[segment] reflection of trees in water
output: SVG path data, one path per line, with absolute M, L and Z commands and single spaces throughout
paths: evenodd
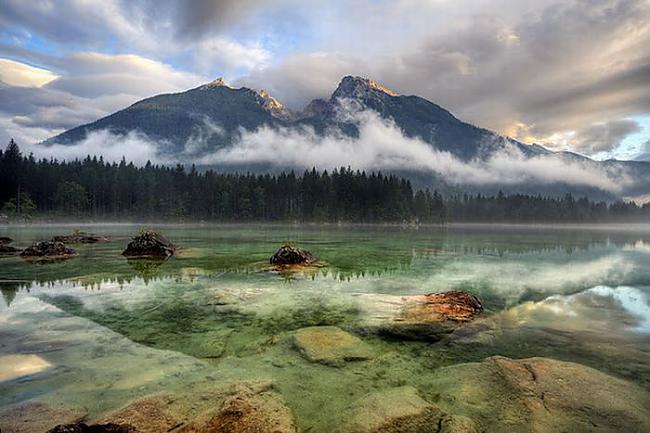
M 161 273 L 161 266 L 169 259 L 166 257 L 164 258 L 127 258 L 127 262 L 131 268 L 135 271 L 136 275 L 143 279 L 146 285 L 152 280 L 155 280 Z

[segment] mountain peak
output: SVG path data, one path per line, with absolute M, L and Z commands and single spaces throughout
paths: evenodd
M 269 112 L 275 117 L 284 120 L 289 120 L 293 117 L 291 113 L 281 102 L 271 95 L 266 90 L 262 89 L 257 93 L 261 99 L 261 105 Z
M 335 98 L 344 97 L 359 97 L 363 96 L 369 92 L 378 91 L 391 96 L 398 96 L 398 94 L 392 90 L 371 79 L 358 76 L 344 76 L 332 96 Z
M 213 88 L 222 87 L 232 88 L 224 79 L 223 77 L 218 77 L 218 78 L 202 86 L 203 89 L 209 89 Z

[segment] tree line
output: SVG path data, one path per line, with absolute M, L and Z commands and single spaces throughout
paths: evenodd
M 0 201 L 3 216 L 16 219 L 65 217 L 83 219 L 121 220 L 128 219 L 164 220 L 249 221 L 378 222 L 408 222 L 441 223 L 451 221 L 522 222 L 583 222 L 643 219 L 650 216 L 650 206 L 619 202 L 614 203 L 594 202 L 584 198 L 575 199 L 570 195 L 558 198 L 518 194 L 493 196 L 458 194 L 445 197 L 429 189 L 415 191 L 409 181 L 392 174 L 358 171 L 343 167 L 330 172 L 313 169 L 298 175 L 292 171 L 275 174 L 244 174 L 222 173 L 211 170 L 200 172 L 194 167 L 187 169 L 180 164 L 172 167 L 147 163 L 140 167 L 123 159 L 119 163 L 104 161 L 102 157 L 87 157 L 81 160 L 61 161 L 54 159 L 35 159 L 33 155 L 24 155 L 12 139 L 4 151 L 0 150 Z

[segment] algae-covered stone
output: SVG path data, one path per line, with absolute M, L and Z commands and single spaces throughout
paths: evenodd
M 438 431 L 438 426 L 443 414 L 439 409 L 421 398 L 413 387 L 406 386 L 370 393 L 353 404 L 349 411 L 349 417 L 340 430 L 341 433 L 431 433 Z
M 438 369 L 433 387 L 440 396 L 438 403 L 445 410 L 467 416 L 481 425 L 484 432 L 532 432 L 536 433 L 567 432 L 577 433 L 650 432 L 650 396 L 648 392 L 629 382 L 613 377 L 591 368 L 573 363 L 544 358 L 532 358 L 517 360 L 501 357 L 490 357 L 479 363 L 467 363 Z
M 374 355 L 372 348 L 357 337 L 350 334 L 335 326 L 316 326 L 312 327 L 303 328 L 295 332 L 294 337 L 294 344 L 304 357 L 313 362 L 334 366 L 342 366 L 347 361 L 366 360 L 372 358 Z

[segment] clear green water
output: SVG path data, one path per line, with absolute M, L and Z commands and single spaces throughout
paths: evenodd
M 166 262 L 129 262 L 119 254 L 139 226 L 113 225 L 79 228 L 112 236 L 111 243 L 76 247 L 80 256 L 60 263 L 33 264 L 16 257 L 0 258 L 0 360 L 9 355 L 32 354 L 51 365 L 41 372 L 0 382 L 0 407 L 35 397 L 85 405 L 93 417 L 119 406 L 129 399 L 161 390 L 189 390 L 196 382 L 260 379 L 273 381 L 284 397 L 303 431 L 324 432 L 337 424 L 342 409 L 367 392 L 406 384 L 415 386 L 423 397 L 435 401 L 435 389 L 428 385 L 429 376 L 440 366 L 478 360 L 497 354 L 513 357 L 543 356 L 578 362 L 635 382 L 650 390 L 650 227 L 589 227 L 524 228 L 472 226 L 440 228 L 257 226 L 155 226 L 184 249 Z M 381 307 L 404 295 L 451 290 L 467 290 L 482 298 L 487 312 L 458 337 L 438 343 L 390 340 L 360 332 L 384 320 Z M 311 325 L 336 325 L 360 336 L 379 353 L 372 361 L 352 362 L 338 368 L 307 362 L 292 346 L 291 332 Z M 312 250 L 327 266 L 310 271 L 282 274 L 268 270 L 267 259 L 284 240 Z M 72 231 L 73 226 L 0 227 L 0 236 L 11 236 L 19 246 Z

